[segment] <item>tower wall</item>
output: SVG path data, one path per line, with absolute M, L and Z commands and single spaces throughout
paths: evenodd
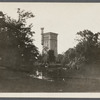
M 54 53 L 57 58 L 57 53 L 58 55 L 57 50 L 57 35 L 55 34 L 51 34 L 50 37 L 50 50 L 54 50 Z
M 58 55 L 57 50 L 57 34 L 55 33 L 50 32 L 48 33 L 43 33 L 43 37 L 42 35 L 43 41 L 43 53 L 45 53 L 46 48 L 48 52 L 49 49 L 50 50 L 54 50 L 54 54 L 57 58 L 57 53 Z

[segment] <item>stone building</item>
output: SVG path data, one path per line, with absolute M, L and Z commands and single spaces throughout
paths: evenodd
M 58 55 L 57 50 L 57 38 L 58 34 L 56 33 L 50 32 L 44 33 L 44 28 L 41 28 L 41 31 L 42 39 L 41 43 L 43 47 L 42 53 L 47 53 L 48 50 L 54 50 L 54 54 L 56 58 L 57 57 L 57 53 Z

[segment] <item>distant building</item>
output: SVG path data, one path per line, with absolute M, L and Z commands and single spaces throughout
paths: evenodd
M 54 54 L 56 58 L 57 57 L 57 53 L 58 55 L 57 50 L 57 38 L 58 34 L 56 33 L 50 32 L 44 33 L 44 28 L 41 28 L 41 31 L 42 39 L 41 43 L 43 47 L 42 53 L 45 53 L 49 50 L 54 50 Z

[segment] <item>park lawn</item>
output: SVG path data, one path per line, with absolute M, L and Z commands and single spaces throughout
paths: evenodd
M 63 81 L 52 81 L 52 82 L 50 81 L 38 79 L 33 78 L 29 76 L 31 74 L 24 72 L 22 72 L 11 70 L 4 68 L 0 67 L 0 92 L 15 92 L 13 93 L 20 92 L 30 92 L 28 93 L 37 92 L 42 92 L 40 93 L 45 92 L 100 92 L 100 69 L 99 64 L 90 64 L 83 66 L 78 70 L 72 70 L 66 71 L 65 77 L 65 81 L 61 82 Z
M 51 83 L 47 81 L 36 79 L 29 77 L 29 73 L 15 71 L 6 69 L 0 69 L 0 92 L 43 92 L 50 91 L 50 90 L 52 83 Z M 52 87 L 52 90 L 55 91 L 53 88 L 55 87 Z

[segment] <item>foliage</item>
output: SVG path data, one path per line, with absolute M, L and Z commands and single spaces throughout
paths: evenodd
M 62 63 L 64 64 L 64 65 L 69 63 L 70 61 L 74 59 L 76 55 L 75 52 L 75 48 L 70 48 L 65 52 Z
M 38 52 L 37 48 L 33 43 L 33 37 L 34 31 L 32 31 L 32 24 L 27 25 L 27 19 L 35 17 L 34 16 L 31 12 L 27 12 L 23 10 L 20 10 L 19 7 L 17 12 L 18 14 L 18 19 L 13 19 L 9 17 L 8 16 L 3 14 L 4 16 L 3 15 L 3 20 L 0 20 L 0 47 L 2 47 L 3 53 L 7 52 L 3 49 L 5 48 L 10 51 L 12 52 L 12 50 L 14 54 L 12 54 L 12 57 L 10 53 L 8 56 L 8 58 L 16 60 L 15 61 L 17 66 L 18 65 L 24 65 L 22 64 L 26 65 L 29 64 L 27 65 L 32 65 L 34 61 L 35 62 L 38 58 Z M 4 55 L 1 56 L 4 57 Z M 16 59 L 13 58 L 15 57 Z
M 85 31 L 81 31 L 77 33 L 80 37 L 81 35 L 81 39 L 77 40 L 80 42 L 76 45 L 76 50 L 77 56 L 81 56 L 80 55 L 85 57 L 85 59 L 91 61 L 92 60 L 93 61 L 95 57 L 95 61 L 98 56 L 99 51 L 98 53 L 99 49 L 99 36 L 100 34 L 98 33 L 94 33 L 88 30 L 83 30 Z
M 56 61 L 58 63 L 62 63 L 62 62 L 64 55 L 62 54 L 58 54 Z
M 43 63 L 47 63 L 48 61 L 48 54 L 47 55 L 46 53 L 42 54 L 41 58 L 42 56 L 41 61 Z
M 38 61 L 42 63 L 52 63 L 56 61 L 54 53 L 54 50 L 49 50 L 47 51 L 41 55 L 39 55 L 39 57 Z
M 51 62 L 55 62 L 55 59 L 54 50 L 49 50 L 48 53 L 48 62 L 53 63 Z
M 68 49 L 65 53 L 64 56 L 63 60 L 63 64 L 67 66 L 68 67 L 73 68 L 71 67 L 75 67 L 77 68 L 81 63 L 95 61 L 98 59 L 100 59 L 100 45 L 99 47 L 100 43 L 100 38 L 99 40 L 100 33 L 98 32 L 99 33 L 94 33 L 88 30 L 83 30 L 85 31 L 81 31 L 77 33 L 78 37 L 77 42 L 78 40 L 78 45 L 77 43 L 76 47 Z

